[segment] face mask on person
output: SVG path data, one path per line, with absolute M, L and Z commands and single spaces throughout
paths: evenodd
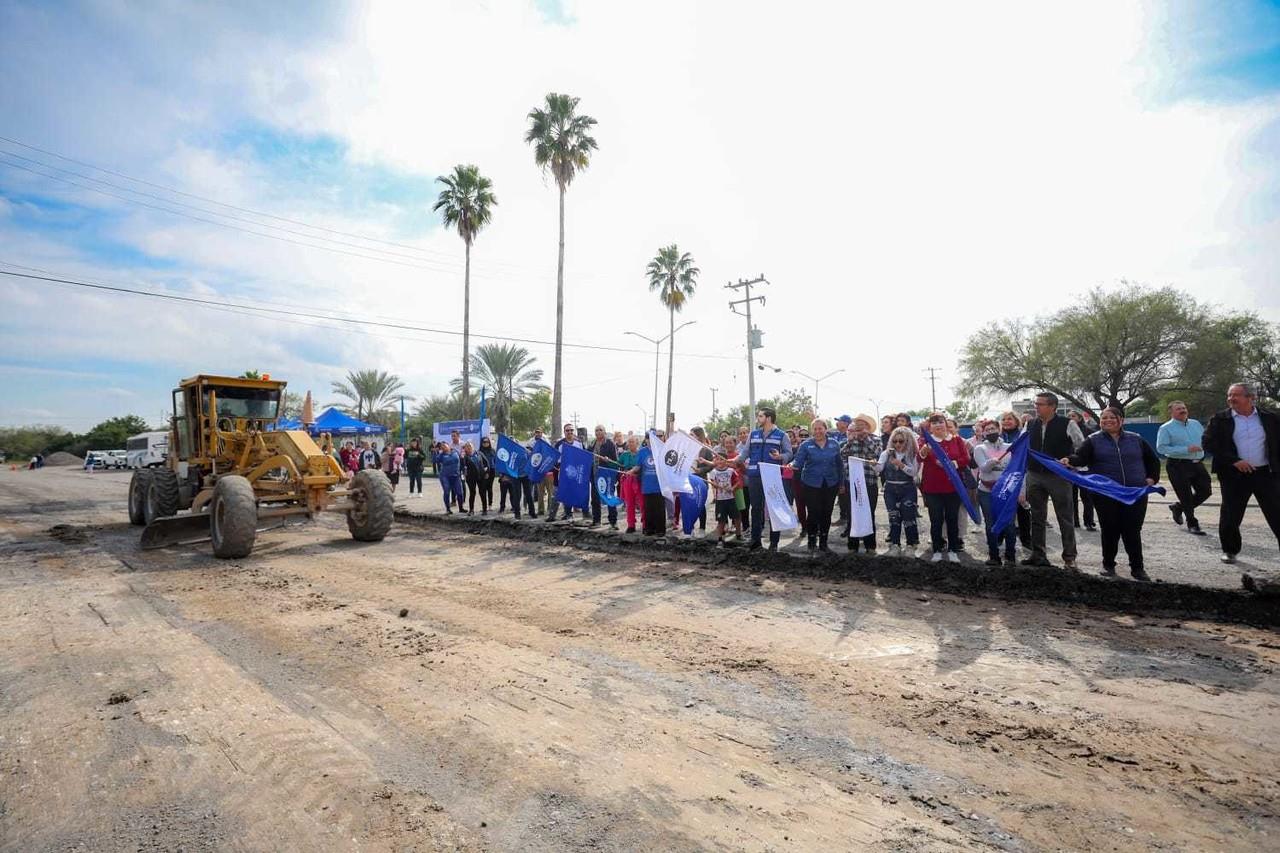
M 989 433 L 984 436 L 986 441 L 993 443 L 999 441 L 1000 437 L 999 433 Z

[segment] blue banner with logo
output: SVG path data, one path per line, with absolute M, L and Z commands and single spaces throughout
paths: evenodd
M 1043 465 L 1050 472 L 1082 488 L 1125 504 L 1131 505 L 1151 493 L 1166 495 L 1166 490 L 1160 486 L 1125 486 L 1103 475 L 1097 474 L 1084 474 L 1062 465 L 1056 460 L 1040 452 L 1030 451 L 1030 456 Z
M 1103 475 L 1081 473 L 1065 466 L 1051 457 L 1039 452 L 1029 450 L 1029 435 L 1023 432 L 1010 448 L 1011 458 L 1009 466 L 997 481 L 992 491 L 993 532 L 1000 533 L 1011 521 L 1015 515 L 1019 497 L 1026 475 L 1028 459 L 1033 458 L 1044 466 L 1047 471 L 1079 487 L 1129 505 L 1153 493 L 1164 495 L 1166 491 L 1162 486 L 1125 486 Z
M 495 456 L 499 473 L 512 478 L 527 477 L 529 472 L 529 456 L 524 447 L 514 440 L 504 434 L 499 434 Z
M 982 519 L 969 497 L 967 489 L 960 477 L 958 470 L 939 443 L 929 432 L 927 427 L 922 434 L 931 450 L 936 456 L 940 467 L 944 470 L 972 520 L 976 523 L 981 523 Z
M 694 527 L 698 521 L 702 510 L 706 505 L 708 494 L 708 486 L 707 481 L 698 476 L 692 475 L 687 479 L 691 489 L 691 493 L 679 493 L 682 529 L 686 535 L 691 535 Z
M 565 444 L 561 452 L 560 465 L 556 498 L 563 506 L 585 509 L 590 508 L 590 495 L 593 458 L 591 453 L 577 446 Z
M 615 469 L 603 468 L 598 468 L 595 475 L 594 485 L 600 501 L 603 505 L 610 507 L 617 507 L 622 505 L 624 501 L 618 496 L 619 478 L 619 471 Z
M 531 481 L 535 483 L 539 482 L 559 463 L 560 455 L 557 449 L 543 439 L 536 439 L 533 446 L 532 452 L 529 457 L 529 476 Z
M 997 480 L 991 491 L 992 531 L 999 535 L 1015 517 L 1026 476 L 1029 446 L 1029 434 L 1023 431 L 1006 451 L 1010 456 L 1010 462 Z

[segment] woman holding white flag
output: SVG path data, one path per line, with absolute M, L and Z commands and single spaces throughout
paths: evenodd
M 808 509 L 807 524 L 808 548 L 811 553 L 816 549 L 828 553 L 828 539 L 832 513 L 837 494 L 844 481 L 840 444 L 828 437 L 826 421 L 815 418 L 810 427 L 811 436 L 800 444 L 791 465 L 799 474 L 800 481 L 804 484 Z

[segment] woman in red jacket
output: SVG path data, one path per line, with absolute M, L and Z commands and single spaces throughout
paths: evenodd
M 959 514 L 961 510 L 961 499 L 943 465 L 950 465 L 962 470 L 968 466 L 970 457 L 967 445 L 961 437 L 950 435 L 945 414 L 935 413 L 928 417 L 927 429 L 946 454 L 947 459 L 940 460 L 923 437 L 919 441 L 922 470 L 921 489 L 929 515 L 932 546 L 931 562 L 941 562 L 945 551 L 947 560 L 954 563 L 960 562 L 959 554 L 964 550 L 959 531 Z M 945 547 L 943 536 L 944 522 L 946 534 Z

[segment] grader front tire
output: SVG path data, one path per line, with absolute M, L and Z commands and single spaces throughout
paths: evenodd
M 148 525 L 160 518 L 170 517 L 178 513 L 179 487 L 177 473 L 167 468 L 160 468 L 152 471 L 144 505 L 144 520 Z
M 376 470 L 362 470 L 353 477 L 349 488 L 356 506 L 347 513 L 348 528 L 356 541 L 381 541 L 391 529 L 394 516 L 394 500 L 389 480 L 383 472 Z
M 130 482 L 128 493 L 128 516 L 131 524 L 140 526 L 147 523 L 146 514 L 147 497 L 150 487 L 153 471 L 146 469 L 140 469 L 133 472 Z
M 223 559 L 245 558 L 252 550 L 256 538 L 257 514 L 257 505 L 253 487 L 245 477 L 233 475 L 218 478 L 210 505 L 210 530 L 214 556 Z

